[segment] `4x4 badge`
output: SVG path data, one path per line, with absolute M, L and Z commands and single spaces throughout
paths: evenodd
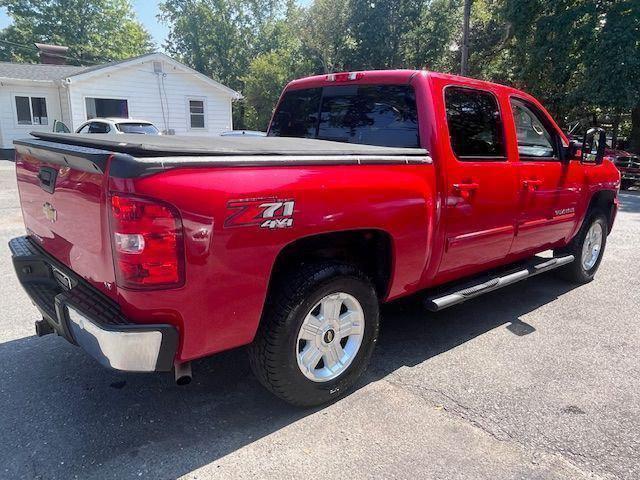
M 271 198 L 264 198 L 260 199 L 236 200 L 227 202 L 227 210 L 234 210 L 226 219 L 224 225 L 227 227 L 257 226 L 268 229 L 274 229 L 289 228 L 293 226 L 294 219 L 295 201 L 291 199 L 282 200 Z

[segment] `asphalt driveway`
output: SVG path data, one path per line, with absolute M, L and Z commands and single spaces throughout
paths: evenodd
M 311 410 L 292 409 L 263 390 L 252 376 L 242 349 L 199 361 L 194 366 L 194 382 L 185 388 L 174 385 L 172 375 L 136 375 L 107 371 L 75 347 L 54 336 L 34 337 L 33 323 L 38 314 L 14 278 L 7 241 L 23 232 L 12 163 L 0 160 L 0 478 L 301 478 L 567 479 L 600 478 L 640 479 L 640 191 L 623 193 L 621 210 L 597 279 L 577 289 L 547 274 L 434 315 L 409 302 L 385 307 L 380 341 L 369 372 L 353 394 L 329 407 Z

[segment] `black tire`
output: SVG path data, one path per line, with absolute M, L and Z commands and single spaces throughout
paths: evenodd
M 584 284 L 592 281 L 599 267 L 602 260 L 606 245 L 608 232 L 608 223 L 606 215 L 597 209 L 588 213 L 586 218 L 581 228 L 570 244 L 563 248 L 555 251 L 556 254 L 564 255 L 571 254 L 576 258 L 573 262 L 558 270 L 558 274 L 564 279 L 572 283 L 580 284 Z M 601 224 L 603 234 L 601 247 L 597 260 L 593 266 L 588 270 L 583 267 L 582 256 L 583 246 L 588 232 L 592 225 L 597 222 Z
M 253 342 L 248 349 L 250 365 L 261 384 L 278 397 L 296 406 L 316 406 L 335 400 L 346 393 L 366 370 L 377 339 L 379 327 L 379 306 L 376 292 L 370 280 L 354 266 L 334 263 L 321 263 L 304 266 L 299 270 L 281 279 L 270 294 L 260 326 Z M 323 382 L 315 382 L 307 378 L 299 368 L 296 354 L 298 343 L 297 337 L 304 319 L 314 306 L 326 296 L 338 292 L 344 292 L 354 297 L 361 305 L 365 321 L 364 331 L 359 349 L 348 367 L 336 378 Z

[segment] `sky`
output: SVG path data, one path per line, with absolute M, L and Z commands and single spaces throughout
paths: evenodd
M 133 0 L 133 5 L 139 19 L 151 34 L 153 37 L 156 44 L 160 47 L 164 41 L 168 33 L 168 28 L 165 26 L 158 23 L 156 19 L 156 16 L 158 12 L 158 5 L 160 0 Z M 10 20 L 7 16 L 6 11 L 2 8 L 0 8 L 0 29 L 10 25 Z
M 160 0 L 133 0 L 132 2 L 138 18 L 151 34 L 157 46 L 161 48 L 164 41 L 168 33 L 168 28 L 157 22 L 156 17 Z M 0 30 L 10 24 L 10 19 L 8 18 L 4 9 L 0 7 Z M 298 4 L 305 5 L 310 4 L 312 0 L 298 0 Z

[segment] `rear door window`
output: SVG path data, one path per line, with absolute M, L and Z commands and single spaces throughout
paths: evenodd
M 269 136 L 284 136 L 322 139 L 349 143 L 396 147 L 420 147 L 415 93 L 410 85 L 338 85 L 320 88 L 290 91 L 286 93 L 275 115 L 269 132 Z
M 493 159 L 498 158 L 505 159 L 505 151 L 502 122 L 497 100 L 491 92 L 460 87 L 448 87 L 445 91 L 445 98 L 447 118 L 451 146 L 458 159 Z

